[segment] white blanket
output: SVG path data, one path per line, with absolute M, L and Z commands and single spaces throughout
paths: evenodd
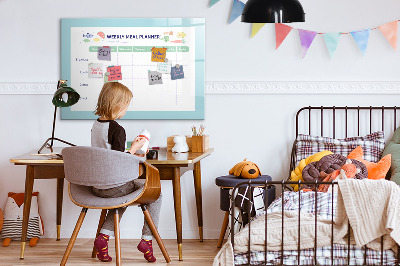
M 400 188 L 393 182 L 385 180 L 362 180 L 347 179 L 339 181 L 339 188 L 335 219 L 334 234 L 334 242 L 340 244 L 346 243 L 349 220 L 352 228 L 351 242 L 361 246 L 366 245 L 370 248 L 380 250 L 380 237 L 384 235 L 384 249 L 394 249 L 396 242 L 400 244 Z M 301 213 L 301 224 L 298 228 L 298 212 L 284 211 L 284 250 L 297 250 L 298 229 L 301 231 L 301 249 L 314 247 L 315 216 L 308 213 Z M 268 231 L 267 240 L 268 250 L 281 250 L 281 235 L 282 213 L 268 214 Z M 264 251 L 265 237 L 265 216 L 261 216 L 251 223 L 251 251 Z M 317 217 L 318 247 L 329 245 L 331 237 L 331 221 Z M 221 249 L 214 260 L 213 266 L 234 265 L 234 252 L 229 240 Z M 235 252 L 247 252 L 248 238 L 248 226 L 235 235 Z

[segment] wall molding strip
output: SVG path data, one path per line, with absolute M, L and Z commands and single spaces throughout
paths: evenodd
M 211 81 L 206 83 L 205 93 L 217 95 L 222 94 L 400 94 L 400 81 L 326 81 L 322 82 L 316 81 L 254 81 Z M 56 86 L 56 82 L 19 83 L 15 82 L 13 83 L 0 83 L 0 93 L 5 95 L 22 94 L 48 94 L 52 95 L 55 91 Z

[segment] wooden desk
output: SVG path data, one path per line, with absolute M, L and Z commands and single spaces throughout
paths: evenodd
M 147 160 L 147 162 L 158 168 L 161 180 L 171 180 L 173 184 L 173 191 L 175 215 L 179 260 L 182 260 L 182 222 L 181 195 L 180 178 L 187 170 L 193 170 L 194 185 L 197 211 L 200 241 L 203 241 L 203 226 L 202 205 L 201 174 L 200 161 L 212 153 L 214 149 L 210 149 L 203 153 L 195 153 L 177 154 L 161 149 L 157 160 Z M 63 160 L 54 156 L 43 156 L 35 155 L 37 151 L 32 152 L 10 159 L 10 162 L 16 165 L 26 165 L 25 193 L 21 242 L 21 253 L 20 258 L 23 259 L 26 242 L 26 239 L 34 179 L 44 179 L 57 178 L 57 240 L 60 240 L 60 235 L 62 208 L 64 179 Z M 62 148 L 54 148 L 55 152 L 60 152 Z M 45 150 L 41 153 L 51 152 Z

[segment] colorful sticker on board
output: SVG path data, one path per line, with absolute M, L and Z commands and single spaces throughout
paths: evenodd
M 107 67 L 107 72 L 109 72 L 110 73 L 108 77 L 108 81 L 111 81 L 122 80 L 121 66 L 111 66 Z
M 164 40 L 166 42 L 170 41 L 169 40 L 169 35 L 165 35 L 167 36 L 164 36 L 162 40 Z
M 105 39 L 105 34 L 102 32 L 98 32 L 97 34 L 100 38 Z
M 92 63 L 88 64 L 88 77 L 91 78 L 102 78 L 103 76 L 103 64 L 99 63 Z
M 102 46 L 104 47 L 98 47 L 98 54 L 97 59 L 100 60 L 107 61 L 111 61 L 111 47 L 107 46 Z
M 167 48 L 156 48 L 154 47 L 150 50 L 152 51 L 151 60 L 153 62 L 163 62 L 165 61 Z
M 149 85 L 163 84 L 162 77 L 162 73 L 155 71 L 150 71 L 150 70 L 148 71 Z
M 178 32 L 177 35 L 178 38 L 183 38 L 187 35 L 183 32 Z
M 181 65 L 176 65 L 172 67 L 171 68 L 171 80 L 183 79 L 184 77 L 183 66 Z
M 158 62 L 158 64 L 157 71 L 161 73 L 168 74 L 170 73 L 171 65 L 170 61 L 169 63 L 167 58 L 165 62 Z

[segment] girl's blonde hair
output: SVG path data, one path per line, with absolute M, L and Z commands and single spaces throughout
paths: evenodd
M 132 92 L 124 85 L 120 83 L 116 82 L 106 82 L 103 86 L 98 98 L 97 107 L 96 105 L 95 115 L 102 116 L 112 120 L 118 119 L 118 116 L 123 109 L 127 107 L 133 97 Z

